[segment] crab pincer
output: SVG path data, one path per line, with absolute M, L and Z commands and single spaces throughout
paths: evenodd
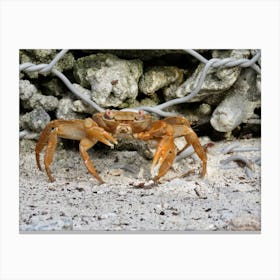
M 173 137 L 163 137 L 163 138 L 159 143 L 155 154 L 153 160 L 151 168 L 151 175 L 153 176 L 153 180 L 156 181 L 160 179 L 163 175 L 165 175 L 172 165 L 175 158 L 177 149 L 174 143 L 174 141 Z
M 172 126 L 163 121 L 158 121 L 153 124 L 150 130 L 146 132 L 142 132 L 137 135 L 137 138 L 144 140 L 154 139 L 158 141 L 157 148 L 153 160 L 151 168 L 151 174 L 155 182 L 161 177 L 166 174 L 166 173 L 172 165 L 177 153 L 177 149 L 174 140 L 174 130 Z

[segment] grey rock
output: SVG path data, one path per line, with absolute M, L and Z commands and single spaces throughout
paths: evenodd
M 153 155 L 152 151 L 148 142 L 139 140 L 137 139 L 120 139 L 122 138 L 118 139 L 118 143 L 115 148 L 118 150 L 127 151 L 136 151 L 145 158 L 148 159 L 152 159 Z M 123 154 L 124 158 L 129 157 L 130 162 L 125 164 L 134 164 L 139 161 L 137 160 L 138 154 L 136 153 L 130 152 L 127 157 L 125 153 Z
M 83 87 L 79 84 L 73 83 L 74 88 L 78 90 L 81 94 L 85 95 L 88 99 L 89 98 L 91 97 L 91 91 Z
M 92 114 L 97 111 L 94 110 L 94 109 L 85 104 L 80 100 L 75 100 L 72 105 L 74 106 L 72 108 L 74 112 L 81 113 L 87 113 Z
M 176 108 L 176 111 L 174 112 L 178 113 L 179 112 L 181 114 L 190 121 L 192 125 L 199 124 L 208 123 L 212 112 L 213 111 L 212 106 L 206 103 L 201 102 L 201 103 L 194 104 L 190 104 L 183 106 L 180 108 Z
M 30 109 L 43 108 L 47 111 L 52 111 L 57 108 L 58 104 L 58 100 L 56 97 L 43 95 L 38 91 L 36 87 L 27 80 L 20 80 L 19 87 L 20 98 L 22 102 L 21 103 L 25 109 Z
M 73 106 L 72 108 L 74 112 L 81 113 L 85 113 L 92 114 L 96 112 L 93 108 L 84 103 L 80 100 L 77 100 L 73 101 Z M 78 84 L 73 84 L 73 85 L 80 93 L 84 95 L 89 99 L 91 99 L 91 91 L 87 89 L 84 88 Z
M 38 91 L 36 87 L 32 84 L 31 84 L 29 80 L 20 80 L 19 83 L 19 89 L 20 99 L 25 101 L 26 100 L 30 99 L 34 93 L 35 94 L 39 92 Z
M 47 64 L 51 62 L 54 58 L 60 51 L 61 50 L 51 49 L 37 49 L 31 50 L 33 49 L 29 50 L 21 50 L 20 53 L 20 61 L 21 65 L 23 63 L 30 62 L 37 65 L 38 64 Z M 54 69 L 56 69 L 59 71 L 69 70 L 72 69 L 75 61 L 73 54 L 70 52 L 68 52 L 55 64 Z M 26 75 L 31 78 L 38 78 L 38 74 L 39 75 L 37 71 L 33 72 L 25 72 Z M 50 73 L 41 73 L 41 75 L 47 76 Z
M 168 97 L 172 91 L 174 91 L 183 81 L 184 71 L 174 66 L 155 66 L 147 70 L 141 78 L 139 82 L 139 90 L 147 95 L 151 95 L 160 89 L 163 89 L 164 94 Z
M 210 121 L 211 125 L 219 132 L 230 132 L 240 124 L 246 121 L 251 118 L 256 117 L 254 113 L 255 108 L 260 107 L 260 94 L 254 85 L 256 84 L 256 76 L 255 72 L 251 69 L 244 69 L 243 73 L 235 84 L 232 89 L 230 89 L 226 95 L 225 99 L 220 103 L 214 111 Z
M 53 55 L 56 55 L 57 51 L 54 49 L 35 49 L 33 50 L 27 50 L 28 53 L 35 58 L 39 60 L 44 60 L 49 59 L 55 56 Z
M 120 108 L 127 107 L 136 97 L 138 93 L 138 81 L 143 72 L 143 68 L 142 61 L 138 60 L 123 60 L 111 54 L 96 54 L 78 59 L 74 69 L 74 75 L 79 83 L 84 87 L 91 87 L 92 99 L 98 104 L 103 107 L 111 107 Z
M 26 109 L 30 109 L 43 108 L 47 111 L 52 111 L 56 109 L 58 105 L 58 100 L 56 97 L 50 96 L 46 96 L 39 93 L 34 93 L 31 98 L 27 100 L 22 102 L 24 108 Z
M 199 93 L 188 102 L 195 102 L 200 101 L 204 99 L 213 95 L 218 94 L 227 90 L 235 83 L 241 71 L 240 67 L 232 67 L 228 68 L 219 68 L 221 69 L 214 68 L 210 68 L 203 83 Z M 196 87 L 201 73 L 206 64 L 200 63 L 192 75 L 178 88 L 173 97 L 173 98 L 186 96 L 192 92 Z M 238 59 L 243 58 L 248 58 L 250 54 L 249 50 L 236 50 L 229 50 L 225 51 L 219 50 L 214 50 L 212 54 L 213 58 L 225 58 L 230 57 Z
M 71 70 L 73 68 L 75 61 L 75 59 L 72 53 L 71 52 L 67 52 L 54 66 L 54 70 L 55 69 L 61 72 L 68 70 Z
M 38 108 L 42 107 L 43 108 L 47 111 L 51 111 L 55 110 L 58 106 L 58 99 L 55 97 L 51 96 L 47 96 L 37 93 L 39 94 L 34 94 L 29 100 L 24 103 L 23 104 L 24 108 L 28 108 L 29 109 L 34 108 Z
M 56 118 L 59 119 L 63 119 L 67 120 L 72 119 L 79 119 L 80 117 L 80 115 L 76 112 L 74 110 L 73 100 L 70 98 L 64 98 L 60 100 L 59 103 L 58 107 L 56 111 Z
M 26 62 L 31 62 L 35 64 L 39 64 L 44 63 L 49 64 L 54 58 L 60 51 L 61 50 L 51 49 L 35 49 L 33 50 L 29 50 L 21 51 L 20 54 L 25 54 L 25 56 L 20 56 L 20 58 L 24 61 L 21 61 L 21 63 Z M 68 70 L 72 70 L 75 60 L 73 55 L 71 52 L 67 52 L 55 65 L 54 68 L 60 71 Z M 29 61 L 25 60 L 29 59 Z
M 156 94 L 153 94 L 149 97 L 144 98 L 139 101 L 135 99 L 136 100 L 134 100 L 127 105 L 129 105 L 128 108 L 134 108 L 142 106 L 147 106 L 152 107 L 158 105 L 160 102 L 159 96 L 155 93 Z
M 42 108 L 40 107 L 35 109 L 30 112 L 20 116 L 20 127 L 23 129 L 28 129 L 32 131 L 39 132 L 42 130 L 51 119 L 47 112 Z
M 158 97 L 156 95 L 155 98 L 146 98 L 142 99 L 139 103 L 139 106 L 148 106 L 152 107 L 158 105 L 159 103 L 160 102 Z
M 94 114 L 96 111 L 92 108 L 86 104 L 85 104 L 80 100 L 73 100 L 73 99 L 69 97 L 65 97 L 59 100 L 59 102 L 58 107 L 56 111 L 56 117 L 60 119 L 78 119 L 86 117 L 86 114 Z M 77 84 L 73 84 L 74 87 L 79 90 L 80 93 L 85 95 L 86 96 L 90 99 L 90 90 L 88 90 L 84 88 Z M 70 92 L 69 95 L 71 95 Z
M 201 103 L 198 108 L 197 111 L 198 115 L 203 116 L 207 116 L 211 114 L 212 110 L 211 106 L 209 104 L 205 103 Z

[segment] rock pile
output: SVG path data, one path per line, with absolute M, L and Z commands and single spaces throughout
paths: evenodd
M 140 106 L 155 106 L 169 100 L 186 96 L 192 92 L 195 88 L 204 65 L 189 54 L 181 50 L 71 50 L 54 66 L 58 70 L 63 72 L 79 91 L 103 108 L 110 108 L 118 110 L 125 108 L 132 108 Z M 238 67 L 224 68 L 210 68 L 198 94 L 186 103 L 170 107 L 168 110 L 185 116 L 191 120 L 201 133 L 214 136 L 228 137 L 232 135 L 247 135 L 260 136 L 261 93 L 260 86 L 261 76 L 250 68 L 242 68 Z M 20 129 L 38 133 L 51 119 L 60 118 L 66 119 L 83 118 L 92 114 L 96 111 L 73 96 L 61 81 L 48 73 L 40 74 L 36 72 L 21 72 L 19 84 L 20 102 Z M 59 51 L 57 50 L 20 50 L 20 63 L 29 62 L 36 64 L 49 63 Z M 199 50 L 207 59 L 214 58 L 252 58 L 257 50 L 236 50 Z

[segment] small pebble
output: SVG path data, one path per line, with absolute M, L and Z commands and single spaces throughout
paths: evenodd
M 123 170 L 119 169 L 111 169 L 113 170 L 109 170 L 108 174 L 114 176 L 119 176 L 123 175 Z
M 152 180 L 147 181 L 149 182 L 144 183 L 144 187 L 148 187 L 153 185 L 154 183 L 154 181 Z

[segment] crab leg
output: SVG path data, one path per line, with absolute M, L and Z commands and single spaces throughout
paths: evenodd
M 189 121 L 183 117 L 179 116 L 177 117 L 173 117 L 165 118 L 163 121 L 173 126 L 174 132 L 174 137 L 177 137 L 184 136 L 185 139 L 187 143 L 183 149 L 179 152 L 179 154 L 191 145 L 192 145 L 196 153 L 201 160 L 202 162 L 202 176 L 203 178 L 206 174 L 207 170 L 207 155 L 205 151 L 205 150 L 201 144 L 197 135 L 193 130 L 190 125 Z
M 176 147 L 174 143 L 174 138 L 171 136 L 165 136 L 159 141 L 156 152 L 154 156 L 151 169 L 151 173 L 154 181 L 157 181 L 160 177 L 164 176 L 172 165 L 173 162 L 176 156 Z
M 157 148 L 153 160 L 151 169 L 151 173 L 154 181 L 158 180 L 161 177 L 166 174 L 173 162 L 176 156 L 177 149 L 174 143 L 174 131 L 171 125 L 167 124 L 166 122 L 160 121 L 156 121 L 152 126 L 150 130 L 146 132 L 142 132 L 133 136 L 140 139 L 145 140 L 156 139 L 158 142 Z
M 80 153 L 81 155 L 85 165 L 88 170 L 100 183 L 104 183 L 104 182 L 95 169 L 95 168 L 92 162 L 89 157 L 89 155 L 87 152 L 87 150 L 97 143 L 97 140 L 91 140 L 87 138 L 82 138 L 79 145 Z
M 88 155 L 87 150 L 89 149 L 99 141 L 111 147 L 112 148 L 117 142 L 115 138 L 109 133 L 107 132 L 102 128 L 97 126 L 97 125 L 91 118 L 87 118 L 84 122 L 84 127 L 87 137 L 81 139 L 79 147 L 81 156 L 82 156 L 85 165 L 88 170 L 100 183 L 105 183 L 102 179 L 98 174 L 93 164 Z
M 51 131 L 53 127 L 52 122 L 46 126 L 42 132 L 36 145 L 36 162 L 38 167 L 41 172 L 42 170 L 40 162 L 40 154 L 41 152 L 44 148 L 48 141 L 49 136 Z
M 40 154 L 49 141 L 49 138 L 53 129 L 56 129 L 57 136 L 60 136 L 66 138 L 75 140 L 80 139 L 80 134 L 82 134 L 78 132 L 78 134 L 74 137 L 70 137 L 70 135 L 74 134 L 75 136 L 75 129 L 77 133 L 77 131 L 79 131 L 75 126 L 81 121 L 79 120 L 74 121 L 72 120 L 54 120 L 47 124 L 46 126 L 41 133 L 41 134 L 36 145 L 36 162 L 38 167 L 41 172 L 42 168 L 40 162 Z M 68 136 L 67 134 L 68 131 Z
M 46 171 L 50 181 L 53 182 L 54 180 L 54 178 L 52 176 L 49 168 L 52 162 L 53 158 L 57 143 L 57 129 L 55 129 L 51 131 L 48 139 L 48 142 L 44 158 L 44 163 Z
M 80 153 L 89 172 L 96 177 L 98 181 L 102 183 L 103 181 L 97 173 L 92 163 L 89 158 L 87 151 L 90 148 L 98 141 L 99 141 L 111 147 L 113 147 L 117 142 L 110 133 L 106 132 L 103 128 L 99 127 L 92 119 L 88 118 L 84 120 L 55 120 L 51 122 L 45 127 L 40 136 L 38 142 L 36 146 L 36 160 L 39 170 L 43 170 L 40 163 L 40 154 L 43 149 L 47 145 L 45 154 L 44 159 L 44 163 L 46 171 L 50 181 L 53 183 L 54 179 L 51 174 L 50 170 L 50 166 L 52 162 L 57 142 L 57 138 L 58 136 L 63 138 L 75 140 L 80 140 Z
M 201 160 L 202 162 L 202 176 L 203 178 L 206 174 L 207 170 L 207 156 L 205 150 L 201 144 L 200 143 L 198 137 L 194 131 L 190 128 L 187 131 L 186 135 L 185 133 L 185 138 L 188 144 L 192 145 L 196 153 Z
M 57 141 L 57 128 L 53 129 L 55 126 L 55 122 L 57 121 L 52 121 L 54 122 L 51 122 L 46 126 L 42 132 L 36 145 L 36 162 L 38 167 L 41 172 L 42 168 L 40 162 L 40 154 L 43 149 L 47 145 L 45 154 L 44 159 L 44 163 L 46 171 L 50 181 L 53 183 L 54 179 L 51 174 L 49 167 L 51 165 L 56 147 Z

